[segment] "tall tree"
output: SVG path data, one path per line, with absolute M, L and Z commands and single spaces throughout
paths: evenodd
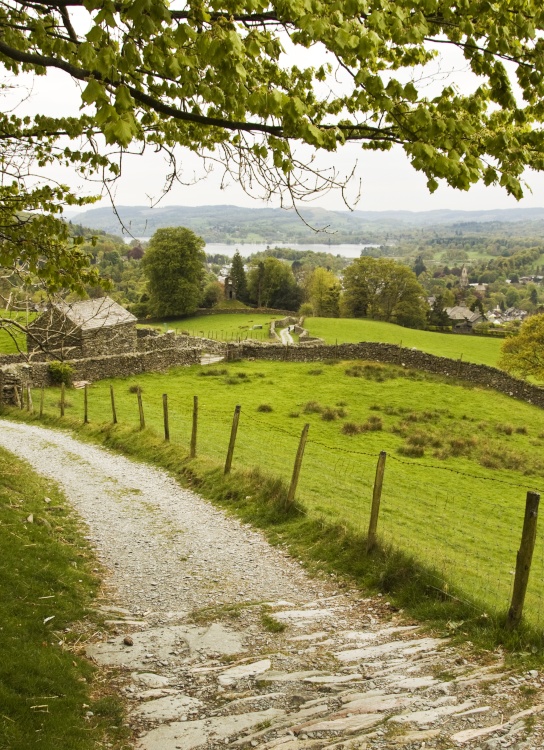
M 424 290 L 418 282 L 413 271 L 408 267 L 389 259 L 378 259 L 362 257 L 353 262 L 346 270 L 344 276 L 344 290 L 343 305 L 347 314 L 353 317 L 369 317 L 397 323 L 412 327 L 423 327 L 426 319 L 427 306 Z
M 498 366 L 515 375 L 526 377 L 532 376 L 541 381 L 544 380 L 544 314 L 537 314 L 529 317 L 522 323 L 518 334 L 503 340 Z
M 243 302 L 248 302 L 248 288 L 246 274 L 243 260 L 238 250 L 236 250 L 232 261 L 230 273 L 237 299 Z
M 302 299 L 302 291 L 297 285 L 289 264 L 280 261 L 272 257 L 268 257 L 263 261 L 259 261 L 250 271 L 248 275 L 248 284 L 250 299 L 260 306 L 269 307 L 278 309 L 297 310 Z
M 340 283 L 337 277 L 331 272 L 323 268 L 315 268 L 309 279 L 307 285 L 307 292 L 309 300 L 312 305 L 314 315 L 325 317 L 338 317 L 339 313 Z
M 158 317 L 192 314 L 201 302 L 205 275 L 205 241 L 189 229 L 182 227 L 158 229 L 151 239 L 142 262 L 144 270 L 148 280 L 149 310 Z

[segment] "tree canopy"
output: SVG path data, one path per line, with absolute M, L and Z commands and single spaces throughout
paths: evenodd
M 392 260 L 361 257 L 353 262 L 345 271 L 343 304 L 348 317 L 370 317 L 413 327 L 424 327 L 426 320 L 427 305 L 424 290 L 418 282 L 413 271 L 407 267 Z
M 223 0 L 171 3 L 166 0 L 58 0 L 36 3 L 11 0 L 0 7 L 0 62 L 9 74 L 32 72 L 39 76 L 54 68 L 81 85 L 81 113 L 63 112 L 63 97 L 58 97 L 58 116 L 21 117 L 11 110 L 0 115 L 1 142 L 31 142 L 41 162 L 52 157 L 79 165 L 84 171 L 108 165 L 114 175 L 119 171 L 119 160 L 108 158 L 96 139 L 100 135 L 113 148 L 157 146 L 172 154 L 177 144 L 198 152 L 206 150 L 249 188 L 259 184 L 266 192 L 287 191 L 294 200 L 339 182 L 334 174 L 317 172 L 307 156 L 297 157 L 294 148 L 298 143 L 333 152 L 349 140 L 359 142 L 363 148 L 386 150 L 399 143 L 414 168 L 426 174 L 430 191 L 443 179 L 456 188 L 467 189 L 472 183 L 499 184 L 518 198 L 522 193 L 521 175 L 525 167 L 544 169 L 543 119 L 544 115 L 544 10 L 537 0 L 510 2 L 419 0 Z M 456 50 L 459 60 L 475 77 L 461 89 L 433 63 L 440 49 Z
M 192 314 L 201 302 L 205 272 L 204 241 L 191 230 L 182 227 L 158 229 L 151 238 L 142 262 L 143 268 L 148 280 L 149 301 L 148 306 L 151 313 L 160 317 Z
M 526 377 L 532 376 L 540 380 L 544 380 L 544 313 L 528 317 L 522 324 L 518 334 L 507 338 L 503 341 L 498 366 L 515 375 Z

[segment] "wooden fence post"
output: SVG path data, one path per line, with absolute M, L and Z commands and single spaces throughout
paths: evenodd
M 381 498 L 386 457 L 386 451 L 381 451 L 379 455 L 376 471 L 375 480 L 373 491 L 371 512 L 367 540 L 367 553 L 371 552 L 377 544 L 377 526 L 378 522 Z
M 190 458 L 196 458 L 197 440 L 198 416 L 198 396 L 194 396 L 193 401 L 193 411 L 192 430 L 190 448 Z
M 287 509 L 291 506 L 294 501 L 296 491 L 301 467 L 308 433 L 309 427 L 310 426 L 307 422 L 303 427 L 295 460 L 291 482 L 288 493 L 287 500 Z
M 230 473 L 238 426 L 241 407 L 240 405 L 236 405 L 234 412 L 229 443 L 225 465 L 224 470 L 224 475 Z
M 60 416 L 64 418 L 65 412 L 65 386 L 64 381 L 61 385 L 60 409 Z
M 167 394 L 163 394 L 162 398 L 163 400 L 163 408 L 164 430 L 164 437 L 165 441 L 170 441 L 169 425 L 168 402 L 168 398 Z
M 43 417 L 44 407 L 44 386 L 41 387 L 40 398 L 40 402 L 39 417 L 41 418 Z
M 458 371 L 457 376 L 460 377 L 461 375 L 462 369 L 463 355 L 462 352 L 458 361 Z
M 508 629 L 513 629 L 518 626 L 522 618 L 523 608 L 536 538 L 538 512 L 540 493 L 527 491 L 524 521 L 520 545 L 517 555 L 515 577 L 511 603 L 508 614 L 507 625 Z
M 113 385 L 110 384 L 110 397 L 112 413 L 112 420 L 113 424 L 117 424 L 117 416 L 116 412 L 115 401 L 114 390 Z
M 85 383 L 84 388 L 84 424 L 88 424 L 88 385 L 89 384 Z
M 137 395 L 139 412 L 140 424 L 140 430 L 145 429 L 145 422 L 143 406 L 141 391 L 141 389 L 138 385 Z
M 32 413 L 33 411 L 33 404 L 32 400 L 31 387 L 29 383 L 27 383 L 26 388 L 26 407 L 28 412 Z

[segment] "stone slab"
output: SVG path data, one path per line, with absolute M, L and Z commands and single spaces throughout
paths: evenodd
M 441 718 L 459 713 L 473 706 L 473 701 L 467 701 L 458 705 L 445 705 L 390 717 L 390 721 L 397 723 L 431 724 Z
M 243 679 L 247 679 L 256 675 L 261 674 L 269 670 L 271 666 L 271 662 L 270 659 L 266 659 L 248 664 L 244 664 L 233 667 L 226 670 L 218 676 L 218 681 L 221 686 L 228 686 L 236 684 L 236 682 Z
M 130 674 L 133 681 L 148 688 L 164 688 L 170 684 L 170 679 L 165 676 L 148 672 L 140 673 L 137 672 Z
M 181 625 L 149 629 L 133 635 L 134 645 L 128 646 L 123 643 L 123 635 L 105 642 L 88 645 L 86 652 L 87 656 L 102 665 L 120 666 L 144 670 L 154 661 L 172 661 L 172 651 L 185 651 L 187 657 L 197 654 L 215 654 L 230 655 L 243 652 L 244 648 L 240 636 L 217 622 L 206 628 Z
M 414 654 L 423 651 L 428 651 L 444 644 L 443 639 L 424 638 L 420 639 L 403 641 L 392 641 L 376 646 L 371 646 L 336 652 L 335 656 L 341 661 L 347 662 L 361 660 L 372 660 L 391 653 L 397 652 Z
M 196 709 L 203 705 L 201 701 L 186 695 L 178 694 L 145 702 L 132 712 L 134 716 L 148 721 L 167 722 L 179 720 L 193 709 Z
M 211 741 L 224 741 L 264 722 L 273 720 L 283 715 L 284 711 L 277 709 L 268 709 L 264 711 L 183 722 L 176 722 L 158 727 L 148 732 L 139 739 L 135 750 L 193 750 L 204 747 Z

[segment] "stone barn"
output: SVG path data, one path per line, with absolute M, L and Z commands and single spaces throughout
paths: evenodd
M 29 325 L 27 335 L 27 351 L 50 351 L 64 359 L 75 359 L 137 351 L 136 317 L 109 297 L 103 297 L 71 303 L 53 303 L 48 310 L 38 317 Z

